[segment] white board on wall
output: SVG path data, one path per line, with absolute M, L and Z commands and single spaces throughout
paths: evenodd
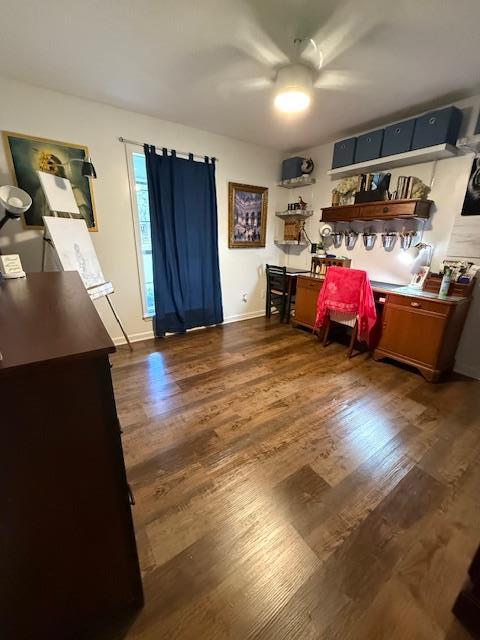
M 480 215 L 476 216 L 464 216 L 458 215 L 455 221 L 450 240 L 447 253 L 449 257 L 468 258 L 480 258 Z

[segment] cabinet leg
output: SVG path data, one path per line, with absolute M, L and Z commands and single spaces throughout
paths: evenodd
M 438 382 L 440 379 L 442 372 L 438 370 L 433 370 L 425 369 L 418 367 L 418 369 L 423 377 L 429 382 L 434 383 Z

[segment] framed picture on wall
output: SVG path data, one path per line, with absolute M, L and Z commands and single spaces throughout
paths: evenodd
M 463 216 L 480 215 L 480 157 L 476 157 L 473 161 L 464 201 L 461 214 Z
M 268 188 L 229 182 L 229 248 L 246 248 L 265 247 L 268 200 Z
M 43 229 L 43 216 L 51 215 L 37 172 L 42 171 L 66 178 L 71 182 L 73 193 L 81 215 L 85 220 L 89 231 L 97 231 L 97 224 L 93 191 L 89 179 L 82 175 L 82 162 L 70 161 L 88 159 L 89 153 L 87 146 L 79 145 L 25 135 L 12 132 L 3 132 L 4 143 L 12 174 L 18 187 L 26 191 L 32 197 L 32 205 L 22 218 L 25 228 L 38 229 Z

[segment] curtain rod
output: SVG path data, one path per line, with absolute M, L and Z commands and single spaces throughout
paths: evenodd
M 131 144 L 137 146 L 144 147 L 144 143 L 138 141 L 127 139 L 123 137 L 119 137 L 118 140 L 125 144 Z M 196 154 L 192 154 L 194 159 L 199 159 L 205 161 L 205 155 Z M 190 156 L 190 152 L 180 151 L 176 150 L 176 154 L 184 156 Z M 213 160 L 218 162 L 218 158 L 209 156 Z M 161 149 L 165 147 L 159 145 L 154 145 Z

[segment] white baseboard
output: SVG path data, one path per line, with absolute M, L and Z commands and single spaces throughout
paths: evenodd
M 227 324 L 244 320 L 260 317 L 265 315 L 265 309 L 261 309 L 263 310 L 250 312 L 235 315 L 224 318 L 223 324 Z
M 248 312 L 247 313 L 230 316 L 224 318 L 223 324 L 227 324 L 244 320 L 260 317 L 265 315 L 265 309 L 260 311 Z M 154 338 L 153 330 L 147 331 L 129 335 L 129 339 L 132 343 Z M 122 335 L 113 338 L 112 340 L 116 346 L 120 346 L 126 344 L 126 339 Z M 201 329 L 205 327 L 200 327 L 193 329 L 196 330 Z
M 478 368 L 473 366 L 465 365 L 459 364 L 461 365 L 455 365 L 454 370 L 456 372 L 471 378 L 479 380 L 480 378 L 480 372 Z
M 130 334 L 129 337 L 130 342 L 138 342 L 140 341 L 154 338 L 154 334 L 152 329 L 147 331 L 134 334 Z M 116 337 L 112 338 L 115 345 L 118 346 L 126 344 L 126 341 L 123 335 Z

